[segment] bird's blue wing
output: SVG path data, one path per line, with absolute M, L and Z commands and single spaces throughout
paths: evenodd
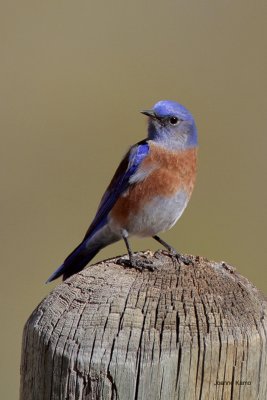
M 96 232 L 99 229 L 106 224 L 107 220 L 108 213 L 109 213 L 119 197 L 123 192 L 125 192 L 130 185 L 130 180 L 133 176 L 137 170 L 144 158 L 148 155 L 149 151 L 149 144 L 144 140 L 131 147 L 130 149 L 121 162 L 112 179 L 107 189 L 102 198 L 98 209 L 96 215 L 89 228 L 86 234 L 84 239 L 86 239 Z
M 83 240 L 65 260 L 63 264 L 48 278 L 47 282 L 50 282 L 62 275 L 64 280 L 75 273 L 79 272 L 98 252 L 101 248 L 101 246 L 95 246 L 94 242 L 90 247 L 91 236 L 107 223 L 107 218 L 108 214 L 121 194 L 125 192 L 129 186 L 140 179 L 141 178 L 134 175 L 143 160 L 149 152 L 149 145 L 145 140 L 137 144 L 130 149 L 120 164 L 111 182 L 103 196 L 95 217 L 88 230 Z

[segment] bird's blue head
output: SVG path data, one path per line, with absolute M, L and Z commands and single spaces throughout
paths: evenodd
M 185 149 L 194 147 L 198 145 L 197 128 L 194 119 L 190 112 L 182 105 L 176 102 L 168 100 L 163 100 L 155 104 L 151 110 L 145 110 L 141 112 L 149 117 L 148 130 L 148 138 L 172 149 Z

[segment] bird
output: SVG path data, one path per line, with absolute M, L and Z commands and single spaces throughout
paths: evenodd
M 198 140 L 198 135 L 195 121 L 189 110 L 175 101 L 169 100 L 160 100 L 150 109 L 140 111 L 148 118 L 147 138 L 130 147 L 130 148 L 120 163 L 114 175 L 101 200 L 95 216 L 82 241 L 70 254 L 59 268 L 48 278 L 47 283 L 52 281 L 61 276 L 66 279 L 82 270 L 94 257 L 100 250 L 109 245 L 123 239 L 128 252 L 129 258 L 125 263 L 130 266 L 140 268 L 147 266 L 144 261 L 134 255 L 128 239 L 133 236 L 142 237 L 151 237 L 187 264 L 187 259 L 157 235 L 172 228 L 184 211 L 193 191 L 196 175 Z

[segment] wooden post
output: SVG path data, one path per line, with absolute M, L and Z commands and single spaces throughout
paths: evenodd
M 159 267 L 156 271 L 139 271 L 116 264 L 116 260 L 109 260 L 90 267 L 61 284 L 46 297 L 31 315 L 25 326 L 22 349 L 20 400 L 90 400 L 209 400 L 267 400 L 267 344 L 266 299 L 249 281 L 235 272 L 233 268 L 225 264 L 192 257 L 194 265 L 177 264 L 170 255 L 163 251 L 154 254 L 150 252 L 142 253 L 145 258 L 153 258 Z

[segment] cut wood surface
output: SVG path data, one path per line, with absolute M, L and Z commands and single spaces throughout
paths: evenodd
M 146 270 L 140 271 L 117 264 L 115 259 L 105 261 L 87 268 L 58 286 L 45 298 L 32 314 L 25 325 L 22 348 L 20 400 L 26 400 L 91 399 L 98 400 L 210 400 L 267 400 L 267 344 L 266 299 L 247 279 L 241 276 L 230 266 L 222 262 L 214 262 L 198 257 L 192 257 L 193 265 L 180 264 L 164 251 L 140 253 L 143 258 L 153 260 L 158 268 L 153 272 Z

